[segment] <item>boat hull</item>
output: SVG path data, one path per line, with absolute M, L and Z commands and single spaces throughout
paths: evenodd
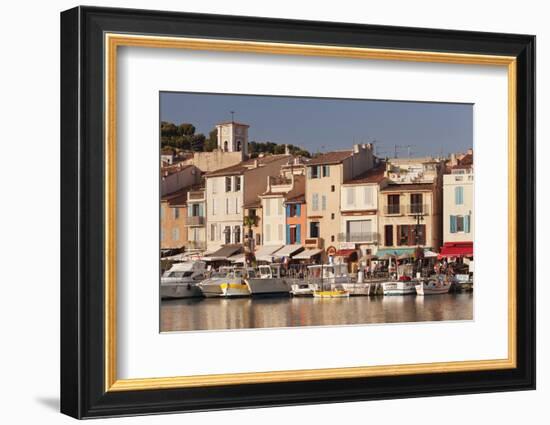
M 349 292 L 350 296 L 366 296 L 373 295 L 374 286 L 368 283 L 345 283 L 337 285 L 337 286 L 344 290 Z M 332 289 L 337 289 L 336 287 Z
M 161 299 L 169 299 L 190 298 L 201 297 L 202 293 L 196 284 L 184 283 L 173 283 L 169 284 L 161 284 L 160 289 Z
M 237 297 L 246 297 L 250 295 L 250 292 L 246 284 L 234 283 L 224 283 L 219 286 L 222 292 L 222 296 L 230 298 Z
M 386 296 L 400 296 L 407 295 L 416 294 L 415 282 L 411 281 L 394 281 L 390 282 L 386 282 L 382 283 L 383 293 Z
M 451 287 L 450 283 L 437 284 L 429 283 L 421 283 L 417 285 L 416 284 L 415 288 L 417 295 L 425 296 L 426 295 L 437 295 L 444 294 L 448 293 Z
M 291 289 L 289 284 L 285 280 L 281 278 L 248 278 L 246 282 L 251 295 L 258 295 L 281 294 L 290 294 Z
M 326 299 L 333 298 L 347 298 L 351 295 L 348 291 L 342 290 L 331 290 L 329 291 L 314 291 L 313 295 L 315 299 L 316 298 Z

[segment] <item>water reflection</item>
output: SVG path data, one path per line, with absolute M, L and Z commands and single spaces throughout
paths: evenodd
M 358 297 L 328 299 L 310 298 L 288 298 L 188 299 L 163 301 L 161 308 L 161 331 L 183 331 L 307 326 L 382 323 L 453 320 L 471 320 L 473 316 L 473 297 L 471 293 L 461 293 L 432 296 Z

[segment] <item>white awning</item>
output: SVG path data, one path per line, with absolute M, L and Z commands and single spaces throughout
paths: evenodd
M 261 261 L 271 262 L 273 257 L 273 254 L 283 247 L 283 245 L 263 245 L 265 246 L 261 246 L 255 253 L 255 256 L 256 260 Z
M 273 256 L 279 258 L 286 257 L 290 257 L 295 253 L 299 251 L 304 249 L 304 247 L 300 245 L 295 244 L 293 245 L 286 245 L 275 253 L 274 252 Z
M 322 251 L 322 249 L 307 249 L 291 257 L 294 259 L 299 259 L 297 260 L 304 259 L 309 259 L 314 256 L 320 254 Z
M 245 263 L 245 255 L 243 254 L 237 254 L 228 258 L 227 260 L 233 263 Z

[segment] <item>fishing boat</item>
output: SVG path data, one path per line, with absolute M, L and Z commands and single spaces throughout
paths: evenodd
M 317 298 L 340 298 L 349 297 L 350 291 L 344 287 L 344 285 L 353 283 L 347 271 L 347 264 L 324 264 L 322 265 L 312 265 L 308 267 L 308 282 L 315 287 L 312 295 Z
M 369 283 L 357 283 L 349 282 L 347 283 L 343 283 L 339 284 L 339 287 L 344 290 L 349 292 L 349 295 L 354 296 L 368 296 L 374 294 L 374 286 Z
M 383 292 L 384 296 L 401 295 L 407 295 L 416 293 L 416 285 L 418 282 L 410 279 L 410 277 L 402 276 L 399 280 L 383 282 L 382 284 Z
M 203 261 L 188 262 L 174 263 L 171 268 L 164 273 L 161 277 L 160 292 L 162 299 L 193 298 L 202 296 L 202 292 L 198 285 L 205 277 L 206 265 Z
M 415 287 L 416 293 L 421 296 L 428 295 L 433 295 L 444 294 L 448 293 L 451 287 L 452 283 L 449 281 L 445 281 L 437 279 L 431 279 L 424 282 L 419 282 Z
M 197 286 L 200 289 L 203 296 L 208 298 L 217 297 L 221 297 L 223 294 L 220 284 L 225 283 L 232 283 L 230 279 L 230 275 L 234 267 L 220 267 L 218 271 L 212 272 L 209 277 L 200 282 Z M 235 283 L 240 283 L 238 282 L 232 282 Z
M 313 296 L 313 294 L 316 288 L 315 286 L 302 281 L 301 283 L 295 283 L 291 284 L 291 295 L 298 297 L 301 296 Z
M 472 291 L 473 289 L 473 281 L 470 275 L 468 274 L 458 274 L 454 277 L 452 286 L 451 291 L 461 292 L 465 292 Z
M 254 269 L 234 268 L 227 276 L 225 280 L 220 284 L 220 288 L 222 293 L 222 297 L 232 298 L 235 297 L 245 297 L 251 294 L 246 283 L 245 284 L 245 279 L 256 276 Z
M 286 279 L 281 276 L 281 272 L 280 265 L 276 264 L 272 264 L 270 265 L 262 265 L 258 267 L 258 273 L 254 276 L 248 276 L 245 280 L 245 282 L 251 295 L 261 295 L 284 294 L 290 294 L 291 288 L 290 284 Z

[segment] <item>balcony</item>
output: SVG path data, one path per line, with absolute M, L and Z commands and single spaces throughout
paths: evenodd
M 188 216 L 187 219 L 186 225 L 189 226 L 204 226 L 205 224 L 205 217 L 203 216 Z
M 374 243 L 378 241 L 378 232 L 352 232 L 348 233 L 338 233 L 338 242 L 345 242 L 366 243 Z
M 305 238 L 303 244 L 306 248 L 313 248 L 322 249 L 323 247 L 323 239 L 319 237 L 315 237 L 313 238 Z
M 199 190 L 201 191 L 192 191 L 188 192 L 188 200 L 198 201 L 200 200 L 204 200 L 205 198 L 205 191 L 203 190 Z
M 191 241 L 187 241 L 186 248 L 187 251 L 194 250 L 205 250 L 206 248 L 206 243 L 205 241 L 201 241 L 189 240 Z
M 407 215 L 415 215 L 420 214 L 425 215 L 429 213 L 429 205 L 427 204 L 410 204 L 406 206 L 406 211 Z
M 391 204 L 389 205 L 385 205 L 384 208 L 384 214 L 387 215 L 402 215 L 402 211 L 401 206 L 400 204 Z

